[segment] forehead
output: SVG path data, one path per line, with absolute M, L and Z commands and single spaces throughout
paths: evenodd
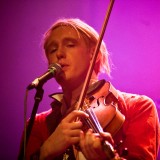
M 80 39 L 81 37 L 81 36 L 78 30 L 76 30 L 72 27 L 68 26 L 59 26 L 51 30 L 50 31 L 47 36 L 47 37 L 46 41 L 50 40 L 48 39 L 57 40 L 62 39 L 66 37 L 72 37 L 70 38 Z
M 59 26 L 55 28 L 52 29 L 51 34 L 57 34 L 55 35 L 60 34 L 62 37 L 63 33 L 65 36 L 65 34 L 69 36 L 74 36 L 78 38 L 80 35 L 79 31 L 75 28 L 74 28 L 71 26 L 70 26 L 63 25 Z
M 52 29 L 48 32 L 47 33 L 45 36 L 46 36 L 44 42 L 44 48 L 47 48 L 51 43 L 56 42 L 54 43 L 65 40 L 66 39 L 73 39 L 78 40 L 76 41 L 82 40 L 86 41 L 86 37 L 82 32 L 75 28 L 71 26 L 63 25 L 62 26 L 58 26 Z

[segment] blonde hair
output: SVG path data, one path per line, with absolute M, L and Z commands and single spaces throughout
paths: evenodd
M 76 18 L 71 18 L 67 19 L 60 19 L 55 22 L 44 35 L 44 40 L 43 38 L 44 45 L 43 43 L 44 50 L 46 47 L 47 40 L 49 37 L 51 32 L 56 28 L 60 26 L 70 26 L 74 28 L 77 32 L 79 35 L 79 33 L 85 35 L 85 36 L 90 44 L 91 45 L 95 47 L 96 44 L 98 40 L 99 36 L 99 35 L 95 29 L 94 29 L 90 26 L 81 20 Z M 99 51 L 96 63 L 94 67 L 94 70 L 97 75 L 100 73 L 104 73 L 105 72 L 110 78 L 110 71 L 109 54 L 108 52 L 105 44 L 103 40 L 102 42 Z

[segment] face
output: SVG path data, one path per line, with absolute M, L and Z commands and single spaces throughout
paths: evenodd
M 92 54 L 90 49 L 87 46 L 86 40 L 85 40 L 83 36 L 77 33 L 74 29 L 69 26 L 60 26 L 52 31 L 49 37 L 45 46 L 45 50 L 48 60 L 49 64 L 55 63 L 59 63 L 61 65 L 63 73 L 57 78 L 58 83 L 63 87 L 63 86 L 68 85 L 72 86 L 77 85 L 79 85 L 84 82 L 89 66 Z

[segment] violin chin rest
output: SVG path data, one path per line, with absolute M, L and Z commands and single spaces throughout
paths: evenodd
M 125 120 L 125 116 L 117 109 L 115 116 L 113 118 L 108 125 L 104 127 L 104 131 L 109 132 L 113 137 L 117 132 L 122 126 Z

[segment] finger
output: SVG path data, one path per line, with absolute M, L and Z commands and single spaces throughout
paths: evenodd
M 111 145 L 114 145 L 114 141 L 110 133 L 108 132 L 101 132 L 100 134 L 103 139 L 103 140 L 107 140 Z
M 95 159 L 106 159 L 106 156 L 104 151 L 102 147 L 101 138 L 100 136 L 97 136 L 97 134 L 93 133 L 90 134 L 92 135 L 88 134 L 88 140 L 87 144 L 88 142 L 88 147 L 86 147 L 86 151 L 88 155 L 88 157 Z
M 80 139 L 80 137 L 72 137 L 70 141 L 71 145 L 79 143 Z
M 94 135 L 92 130 L 90 129 L 89 129 L 86 134 L 85 137 L 84 148 L 85 154 L 86 152 L 87 157 L 91 157 L 94 156 L 95 153 L 94 150 L 93 146 L 95 138 L 95 135 Z
M 86 113 L 82 111 L 76 110 L 73 111 L 64 118 L 65 121 L 69 122 L 73 122 L 77 117 L 81 117 L 86 118 L 90 116 Z
M 92 129 L 89 129 L 86 134 L 86 144 L 87 144 L 86 146 L 89 150 L 90 148 L 93 144 L 95 138 L 95 134 L 94 136 Z
M 68 131 L 68 135 L 71 137 L 76 137 L 80 138 L 80 135 L 81 129 L 77 129 L 75 130 L 70 130 Z
M 71 124 L 70 129 L 74 130 L 77 129 L 81 129 L 83 125 L 84 124 L 80 121 L 76 121 L 76 122 L 69 123 Z
M 80 131 L 80 146 L 84 146 L 85 139 L 84 136 L 84 132 L 82 131 Z
M 83 131 L 81 131 L 80 134 L 80 144 L 79 142 L 81 149 L 82 153 L 84 154 L 87 159 L 88 159 L 89 156 L 87 155 L 89 154 L 86 149 L 86 133 L 85 135 Z

